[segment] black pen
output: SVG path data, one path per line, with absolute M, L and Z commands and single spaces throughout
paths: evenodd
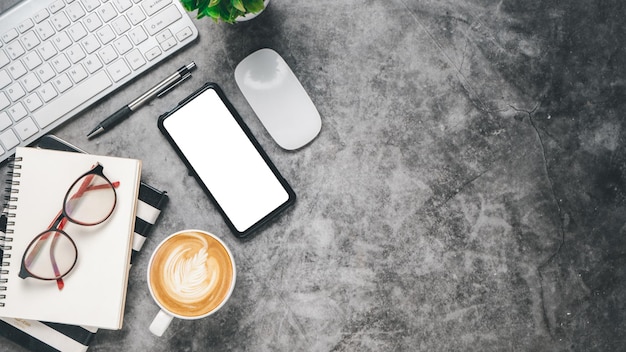
M 191 76 L 191 70 L 196 69 L 196 64 L 192 62 L 182 67 L 146 92 L 134 100 L 130 103 L 111 115 L 95 127 L 87 136 L 89 138 L 96 136 L 108 130 L 130 116 L 135 111 L 147 102 L 158 96 L 159 97 L 163 95 Z

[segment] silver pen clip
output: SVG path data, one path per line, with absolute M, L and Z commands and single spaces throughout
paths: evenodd
M 157 93 L 157 97 L 160 98 L 166 94 L 171 90 L 183 82 L 191 77 L 191 73 L 188 72 L 178 80 L 174 82 L 168 86 L 164 87 L 162 90 Z

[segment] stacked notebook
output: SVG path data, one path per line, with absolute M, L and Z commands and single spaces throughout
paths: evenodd
M 140 162 L 133 163 L 126 160 L 118 161 L 99 156 L 98 161 L 105 165 L 105 175 L 108 170 L 112 176 L 124 178 L 125 190 L 118 189 L 118 204 L 111 223 L 104 225 L 100 230 L 116 228 L 112 237 L 129 225 L 131 234 L 128 238 L 128 250 L 124 249 L 124 236 L 120 235 L 116 241 L 121 249 L 110 248 L 107 252 L 117 251 L 118 259 L 107 265 L 107 269 L 116 270 L 116 273 L 101 272 L 97 275 L 110 275 L 108 280 L 117 282 L 114 289 L 116 297 L 108 306 L 116 305 L 119 309 L 105 320 L 102 314 L 96 314 L 97 318 L 93 319 L 94 314 L 87 316 L 81 316 L 80 312 L 53 313 L 57 304 L 63 303 L 64 295 L 90 288 L 80 288 L 80 282 L 85 282 L 79 270 L 94 272 L 93 268 L 89 269 L 89 260 L 93 255 L 98 256 L 97 250 L 87 257 L 83 256 L 90 251 L 90 241 L 107 241 L 100 238 L 81 239 L 79 232 L 74 234 L 80 260 L 67 278 L 62 293 L 53 284 L 46 286 L 39 280 L 30 278 L 22 279 L 10 274 L 12 270 L 19 270 L 22 254 L 17 248 L 29 243 L 31 239 L 15 239 L 11 242 L 6 242 L 0 251 L 4 262 L 11 264 L 0 274 L 0 278 L 9 280 L 0 286 L 7 286 L 7 290 L 0 293 L 0 302 L 4 303 L 6 307 L 0 307 L 0 325 L 0 334 L 22 346 L 37 351 L 86 351 L 97 330 L 94 326 L 116 329 L 120 328 L 123 315 L 128 270 L 130 266 L 126 263 L 125 268 L 109 268 L 121 262 L 132 263 L 132 259 L 140 250 L 153 225 L 157 220 L 168 198 L 165 193 L 142 182 L 138 183 L 137 190 L 133 190 L 132 174 L 140 170 Z M 11 232 L 22 223 L 21 228 L 30 228 L 30 224 L 24 225 L 19 215 L 19 208 L 8 210 L 0 216 L 0 239 L 10 239 L 17 234 L 3 235 L 5 231 Z M 48 298 L 48 309 L 30 309 L 29 302 L 34 302 L 36 294 L 31 291 L 32 287 L 38 287 Z M 15 170 L 19 175 L 19 180 L 31 183 L 29 190 L 36 188 L 25 174 L 37 169 L 31 160 L 30 167 Z M 19 162 L 24 166 L 28 166 L 27 156 L 40 155 L 49 158 L 53 155 L 57 161 L 66 158 L 65 154 L 57 159 L 55 152 L 39 154 L 29 150 Z M 55 144 L 40 145 L 49 148 L 72 150 L 72 147 L 57 139 Z M 120 204 L 136 205 L 136 209 L 119 209 Z M 138 201 L 130 202 L 123 197 L 133 195 Z M 50 221 L 53 216 L 46 209 L 46 222 Z M 21 183 L 19 189 L 24 197 L 26 191 Z M 26 319 L 30 316 L 52 318 L 48 319 L 39 318 Z M 130 214 L 132 219 L 125 219 L 123 214 Z M 90 304 L 99 305 L 98 300 L 92 300 Z M 120 168 L 116 171 L 114 166 L 117 162 Z M 6 216 L 18 212 L 17 217 Z M 64 164 L 58 164 L 58 168 L 63 168 Z M 58 203 L 55 207 L 60 207 L 62 199 Z M 123 257 L 126 250 L 129 257 Z M 48 223 L 40 231 L 44 231 Z M 98 312 L 98 308 L 94 308 L 94 312 Z M 107 260 L 103 256 L 101 260 Z M 35 301 L 35 306 L 39 304 Z M 52 323 L 47 321 L 57 321 Z

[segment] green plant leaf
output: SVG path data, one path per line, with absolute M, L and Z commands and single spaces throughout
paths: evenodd
M 242 0 L 231 0 L 232 5 L 233 7 L 241 12 L 246 12 L 246 9 L 243 4 Z
M 216 22 L 219 20 L 220 16 L 220 8 L 219 4 L 216 6 L 208 7 L 208 6 L 204 8 L 201 12 L 202 13 L 202 17 L 206 16 L 210 17 L 216 21 Z M 199 13 L 198 18 L 201 18 L 200 11 L 199 9 Z
M 234 23 L 237 17 L 238 17 L 245 14 L 245 13 L 234 7 L 233 6 L 230 10 L 228 23 Z
M 244 4 L 246 11 L 252 13 L 256 13 L 264 9 L 264 4 L 263 0 L 242 0 Z
M 179 0 L 187 11 L 192 11 L 197 10 L 197 18 L 209 17 L 218 23 L 220 19 L 228 23 L 234 23 L 236 18 L 247 13 L 256 13 L 260 11 L 264 8 L 264 4 L 263 0 Z
M 233 11 L 238 11 L 229 3 L 231 2 L 224 2 L 222 7 L 221 5 L 221 7 L 220 16 L 223 21 L 229 23 L 234 23 L 234 19 L 237 17 L 233 13 Z

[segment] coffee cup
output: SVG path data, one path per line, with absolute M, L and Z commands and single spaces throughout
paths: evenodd
M 154 335 L 161 336 L 174 318 L 190 320 L 203 318 L 209 316 L 219 310 L 229 299 L 234 289 L 236 278 L 236 268 L 232 253 L 228 248 L 217 236 L 204 231 L 191 229 L 177 232 L 164 239 L 157 247 L 152 254 L 148 265 L 147 276 L 149 290 L 153 299 L 161 309 L 152 322 L 149 328 Z

